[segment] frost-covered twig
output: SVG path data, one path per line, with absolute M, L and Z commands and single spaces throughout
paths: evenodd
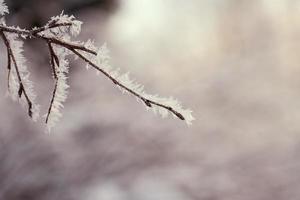
M 94 68 L 102 73 L 106 76 L 116 85 L 135 96 L 144 102 L 146 106 L 151 107 L 154 105 L 164 108 L 168 110 L 177 116 L 179 119 L 184 120 L 186 120 L 185 119 L 182 114 L 178 112 L 171 107 L 154 101 L 145 97 L 141 96 L 141 94 L 139 94 L 132 89 L 131 89 L 120 82 L 108 73 L 102 69 L 100 68 L 95 64 L 80 53 L 77 51 L 73 49 L 69 49 L 72 51 L 86 62 Z
M 8 81 L 10 81 L 10 76 L 12 76 L 11 71 L 11 61 L 13 63 L 18 82 L 18 89 L 17 93 L 19 98 L 21 98 L 23 94 L 28 105 L 28 115 L 34 119 L 35 121 L 37 118 L 37 112 L 33 113 L 34 109 L 36 111 L 38 110 L 38 106 L 33 107 L 33 100 L 35 99 L 35 95 L 32 92 L 32 85 L 28 78 L 29 75 L 24 65 L 20 68 L 18 65 L 23 63 L 23 59 L 20 48 L 18 48 L 20 44 L 16 41 L 14 41 L 14 35 L 10 35 L 10 39 L 6 36 L 4 32 L 0 32 L 2 38 L 4 42 L 7 49 L 8 67 Z M 14 52 L 12 47 L 16 48 Z M 17 58 L 18 60 L 20 62 L 17 62 Z M 10 85 L 9 82 L 8 85 Z M 32 115 L 35 114 L 34 116 Z
M 50 63 L 52 68 L 53 76 L 55 81 L 55 85 L 52 94 L 51 102 L 47 113 L 45 122 L 48 123 L 49 118 L 53 105 L 56 93 L 58 82 L 58 76 L 56 70 L 56 66 L 60 67 L 59 66 L 59 60 L 53 49 L 52 45 L 49 41 L 48 44 L 50 55 Z
M 7 49 L 8 67 L 8 87 L 14 99 L 15 98 L 16 88 L 16 78 L 18 82 L 18 89 L 17 94 L 20 99 L 23 94 L 28 105 L 28 110 L 29 116 L 33 116 L 33 110 L 37 112 L 39 107 L 33 101 L 35 96 L 32 92 L 32 84 L 28 79 L 29 73 L 24 64 L 25 60 L 22 54 L 22 45 L 24 44 L 17 39 L 25 39 L 36 38 L 44 40 L 48 46 L 53 77 L 55 82 L 51 100 L 46 117 L 46 123 L 49 130 L 54 126 L 61 116 L 60 111 L 67 96 L 67 91 L 68 87 L 67 80 L 68 67 L 69 63 L 68 58 L 69 55 L 74 55 L 87 63 L 87 69 L 90 65 L 92 67 L 112 81 L 123 93 L 127 93 L 132 95 L 145 104 L 148 109 L 152 109 L 155 113 L 159 113 L 162 117 L 166 117 L 170 113 L 182 120 L 185 120 L 189 125 L 194 119 L 189 109 L 183 109 L 180 103 L 171 97 L 169 98 L 162 98 L 155 95 L 150 95 L 145 92 L 143 86 L 130 79 L 128 73 L 121 74 L 119 69 L 113 69 L 109 63 L 109 52 L 105 44 L 98 49 L 90 39 L 86 42 L 72 41 L 71 38 L 77 36 L 80 32 L 82 23 L 73 17 L 63 14 L 52 18 L 45 26 L 28 30 L 17 27 L 7 26 L 4 20 L 0 24 L 0 33 Z M 3 4 L 3 0 L 0 0 L 0 15 L 8 13 L 7 7 Z M 14 67 L 12 71 L 12 63 Z

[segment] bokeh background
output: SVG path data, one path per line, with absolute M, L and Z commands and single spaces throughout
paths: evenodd
M 42 123 L 32 123 L 20 106 L 6 97 L 6 51 L 1 43 L 0 97 L 0 199 L 61 200 L 280 200 L 300 199 L 300 75 L 300 20 L 300 1 L 290 0 L 148 0 L 6 0 L 11 12 L 7 19 L 8 24 L 16 24 L 27 28 L 45 24 L 51 16 L 59 14 L 62 10 L 77 17 L 84 22 L 81 40 L 94 39 L 99 46 L 106 41 L 111 51 L 112 65 L 119 67 L 125 72 L 130 71 L 133 77 L 144 84 L 150 93 L 157 93 L 163 96 L 175 96 L 194 111 L 196 120 L 190 128 L 177 119 L 162 119 L 145 110 L 143 105 L 130 96 L 123 95 L 102 75 L 97 76 L 92 70 L 87 71 L 81 61 L 71 62 L 70 94 L 63 111 L 64 117 L 50 135 L 45 133 Z M 46 113 L 53 86 L 46 47 L 40 40 L 26 41 L 25 52 L 38 95 L 38 99 Z

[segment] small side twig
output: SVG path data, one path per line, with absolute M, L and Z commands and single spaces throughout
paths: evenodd
M 7 80 L 8 92 L 10 89 L 10 80 L 11 66 L 11 60 L 10 53 L 8 48 L 6 48 L 7 50 L 7 67 L 8 71 L 7 76 Z
M 9 66 L 10 64 L 10 59 L 12 60 L 15 68 L 19 84 L 19 88 L 18 93 L 20 99 L 23 93 L 24 95 L 28 105 L 28 114 L 31 118 L 32 116 L 32 103 L 28 96 L 28 95 L 25 88 L 24 87 L 20 73 L 17 62 L 16 61 L 14 54 L 11 48 L 10 43 L 5 34 L 2 30 L 0 33 L 3 40 L 6 46 L 8 54 L 9 59 L 8 60 Z
M 46 117 L 45 123 L 48 123 L 49 117 L 51 113 L 52 108 L 56 94 L 56 92 L 58 84 L 58 78 L 55 65 L 57 65 L 58 68 L 59 66 L 59 60 L 53 49 L 52 45 L 50 41 L 48 41 L 48 45 L 50 54 L 50 62 L 54 79 L 55 81 L 54 89 L 53 89 L 51 101 L 50 103 Z
M 53 21 L 53 22 L 48 25 L 49 26 L 44 26 L 33 30 L 31 31 L 31 35 L 34 36 L 39 33 L 45 31 L 45 30 L 59 27 L 66 26 L 70 26 L 73 24 L 71 23 L 56 23 L 56 21 Z
M 118 81 L 118 80 L 113 77 L 108 73 L 99 67 L 94 63 L 92 62 L 83 55 L 74 49 L 70 47 L 65 47 L 67 48 L 73 52 L 83 60 L 93 67 L 93 68 L 102 73 L 107 77 L 116 85 L 122 88 L 128 92 L 135 96 L 144 102 L 148 107 L 152 107 L 152 104 L 157 106 L 162 107 L 168 110 L 177 116 L 179 119 L 184 120 L 186 120 L 185 119 L 182 114 L 181 114 L 173 109 L 173 108 L 162 104 L 151 100 L 144 97 L 134 91 Z

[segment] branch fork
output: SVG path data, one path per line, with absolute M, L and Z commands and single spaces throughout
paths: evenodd
M 107 58 L 105 55 L 101 57 L 101 53 L 92 45 L 86 45 L 83 43 L 75 42 L 71 42 L 68 36 L 69 32 L 79 32 L 77 26 L 75 30 L 70 30 L 76 25 L 81 24 L 81 22 L 74 23 L 74 17 L 67 17 L 63 14 L 55 18 L 54 18 L 45 26 L 28 30 L 8 26 L 4 24 L 0 24 L 0 35 L 6 47 L 7 53 L 7 68 L 8 72 L 7 76 L 8 82 L 8 88 L 10 91 L 10 79 L 12 67 L 14 67 L 17 77 L 19 86 L 18 93 L 19 99 L 23 96 L 25 97 L 28 107 L 28 115 L 32 118 L 32 101 L 27 93 L 27 89 L 24 84 L 19 68 L 19 64 L 16 59 L 14 51 L 8 38 L 7 37 L 8 34 L 16 34 L 20 36 L 24 39 L 29 39 L 33 38 L 37 39 L 41 39 L 45 41 L 48 47 L 50 60 L 50 65 L 52 69 L 53 78 L 55 83 L 49 108 L 47 113 L 45 122 L 48 123 L 55 100 L 60 78 L 60 75 L 67 73 L 68 69 L 64 71 L 60 70 L 61 64 L 59 53 L 55 51 L 59 48 L 64 49 L 75 55 L 99 72 L 101 73 L 109 79 L 124 92 L 132 95 L 144 103 L 147 107 L 159 112 L 166 114 L 162 109 L 164 109 L 178 118 L 182 120 L 186 120 L 188 124 L 194 119 L 191 114 L 191 111 L 182 109 L 180 104 L 174 99 L 159 98 L 155 96 L 147 95 L 139 85 L 137 85 L 127 78 L 124 78 L 124 81 L 120 81 L 117 75 L 112 74 L 102 66 L 107 62 Z M 160 101 L 167 102 L 171 102 L 171 106 Z M 101 63 L 96 59 L 99 55 Z M 133 88 L 139 88 L 136 90 Z

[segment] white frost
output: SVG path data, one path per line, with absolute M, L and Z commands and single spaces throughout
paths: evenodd
M 60 15 L 52 17 L 50 21 L 46 24 L 46 27 L 49 27 L 54 21 L 56 25 L 57 24 L 61 24 L 68 23 L 72 24 L 69 26 L 62 26 L 45 30 L 43 33 L 44 34 L 47 36 L 52 36 L 56 37 L 69 41 L 71 36 L 73 36 L 75 37 L 79 35 L 81 31 L 82 22 L 78 20 L 77 21 L 73 15 L 69 16 L 65 14 L 62 12 Z
M 63 12 L 59 15 L 51 18 L 51 20 L 45 25 L 46 30 L 38 34 L 50 38 L 54 38 L 65 42 L 71 44 L 71 46 L 78 46 L 82 47 L 76 50 L 92 63 L 97 66 L 116 83 L 117 88 L 121 90 L 121 92 L 128 94 L 135 94 L 138 101 L 143 103 L 146 106 L 147 110 L 150 110 L 164 118 L 170 115 L 183 119 L 183 117 L 189 126 L 195 118 L 192 115 L 192 111 L 188 109 L 184 109 L 179 101 L 171 97 L 165 98 L 154 95 L 147 94 L 144 89 L 144 86 L 131 79 L 129 73 L 122 73 L 119 68 L 116 69 L 111 66 L 109 62 L 110 60 L 109 51 L 106 44 L 102 45 L 99 49 L 91 39 L 85 42 L 75 41 L 71 41 L 71 37 L 76 37 L 81 31 L 82 22 L 75 19 L 75 17 L 66 15 Z M 56 88 L 51 106 L 51 111 L 48 113 L 47 128 L 49 132 L 56 124 L 62 116 L 61 110 L 64 106 L 63 105 L 67 98 L 69 85 L 67 83 L 69 68 L 69 61 L 67 60 L 67 56 L 75 54 L 66 48 L 56 44 L 52 43 L 53 49 L 59 61 L 59 66 L 55 63 L 55 68 L 57 77 L 56 82 Z M 23 51 L 23 43 L 17 39 L 18 35 L 14 33 L 8 33 L 7 37 L 9 41 L 17 63 L 24 88 L 28 96 L 32 103 L 33 120 L 37 119 L 39 115 L 39 107 L 35 102 L 36 96 L 33 91 L 33 85 L 29 78 L 29 73 L 25 64 L 25 59 L 22 53 Z M 9 83 L 10 84 L 9 91 L 13 100 L 18 100 L 19 83 L 17 73 L 13 66 L 13 61 L 12 65 Z M 0 16 L 9 12 L 3 0 L 0 0 Z M 82 50 L 83 47 L 95 52 L 96 55 L 86 52 Z M 57 24 L 66 24 L 64 23 L 71 24 L 67 26 L 51 27 Z M 26 100 L 23 94 L 20 101 L 26 106 Z M 23 32 L 25 30 L 16 27 L 11 27 Z M 0 23 L 5 24 L 4 19 Z M 79 57 L 76 54 L 75 59 Z M 87 69 L 91 66 L 87 65 Z M 26 38 L 26 36 L 21 36 Z
M 56 124 L 60 119 L 62 116 L 61 109 L 64 107 L 63 104 L 66 101 L 68 93 L 67 88 L 68 90 L 69 86 L 67 83 L 67 79 L 68 79 L 67 75 L 69 71 L 69 62 L 66 58 L 70 53 L 70 52 L 60 46 L 54 45 L 53 47 L 54 51 L 57 56 L 59 60 L 59 67 L 55 66 L 56 68 L 57 78 L 55 96 L 52 104 L 51 111 L 48 118 L 47 127 L 49 133 L 51 130 Z
M 4 15 L 5 13 L 9 13 L 9 12 L 8 8 L 4 2 L 4 0 L 0 0 L 0 15 Z
M 36 122 L 39 116 L 39 107 L 40 106 L 35 103 L 36 95 L 34 91 L 33 90 L 33 85 L 32 81 L 29 80 L 30 73 L 27 68 L 26 64 L 26 60 L 24 56 L 23 55 L 23 42 L 19 40 L 18 39 L 18 35 L 13 33 L 11 33 L 6 35 L 7 38 L 10 44 L 14 57 L 16 61 L 22 82 L 25 90 L 32 104 L 32 119 Z M 12 66 L 11 67 L 10 82 L 10 86 L 9 91 L 11 96 L 13 100 L 15 100 L 19 99 L 18 96 L 19 83 L 16 70 L 15 69 L 14 64 L 15 63 L 11 62 Z M 27 105 L 27 102 L 24 95 L 22 95 L 21 102 L 24 106 Z
M 97 52 L 97 56 L 91 59 L 96 65 L 109 74 L 120 83 L 134 92 L 143 97 L 151 101 L 153 101 L 166 106 L 170 107 L 183 116 L 187 124 L 191 125 L 193 120 L 196 120 L 192 115 L 192 111 L 189 109 L 184 109 L 179 101 L 171 97 L 168 98 L 160 97 L 157 95 L 153 95 L 147 94 L 145 90 L 143 85 L 130 78 L 129 72 L 125 73 L 121 73 L 119 68 L 113 70 L 109 62 L 110 58 L 108 49 L 106 43 L 99 48 Z M 152 104 L 150 109 L 147 105 L 146 108 L 147 110 L 151 109 L 155 114 L 159 114 L 163 118 L 167 117 L 170 114 L 175 117 L 179 117 L 173 113 L 163 107 Z M 116 86 L 121 90 L 122 93 L 129 94 L 129 92 L 120 86 Z M 138 98 L 137 100 L 142 102 L 145 106 L 145 103 Z

